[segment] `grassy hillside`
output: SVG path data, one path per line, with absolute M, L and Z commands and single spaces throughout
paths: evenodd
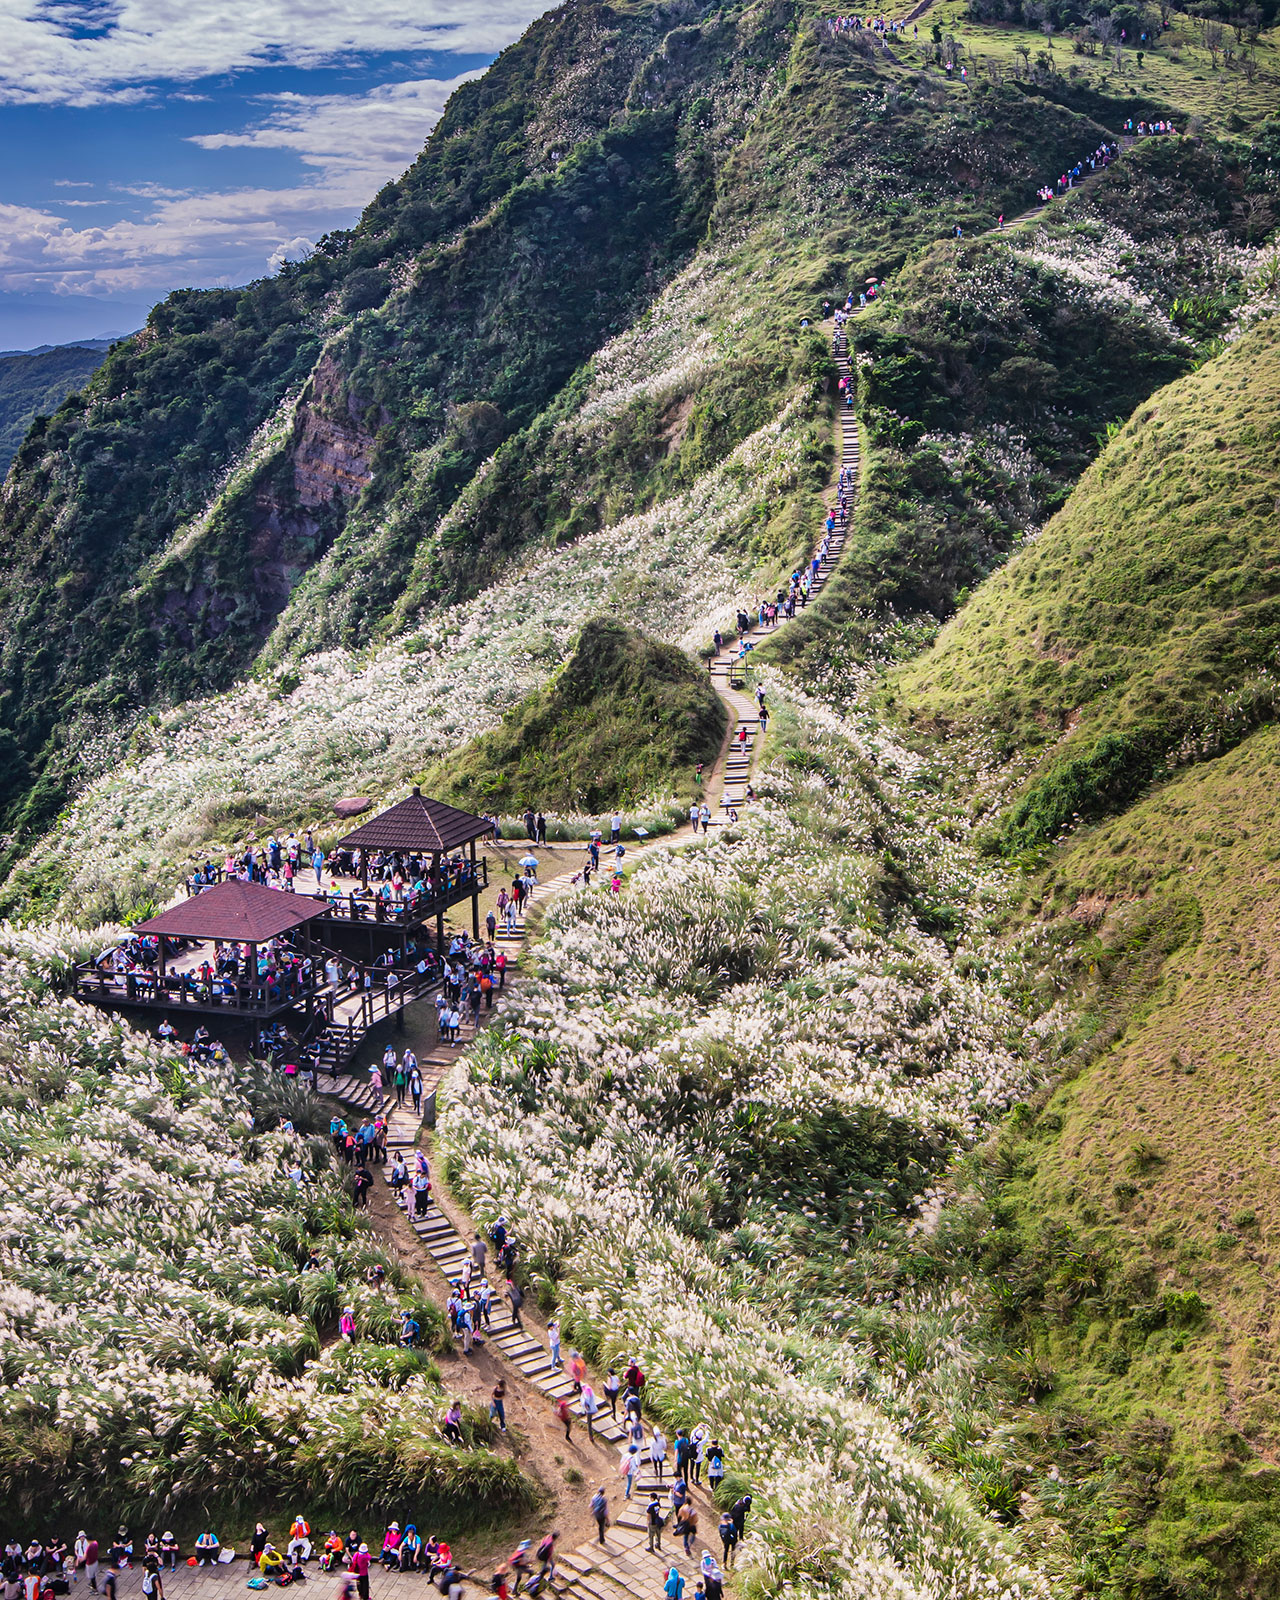
M 421 777 L 426 791 L 474 809 L 514 815 L 527 807 L 560 813 L 593 812 L 690 791 L 694 766 L 715 759 L 725 732 L 726 713 L 704 670 L 683 650 L 651 640 L 623 623 L 597 618 L 587 623 L 570 658 L 549 685 L 507 712 L 497 727 Z
M 106 344 L 60 346 L 33 352 L 18 352 L 0 357 L 0 478 L 5 474 L 18 448 L 37 415 L 51 413 L 102 364 L 107 352 Z
M 1280 1192 L 1274 1159 L 1276 902 L 1280 873 L 1280 729 L 1271 726 L 1211 763 L 1186 771 L 1116 818 L 1080 831 L 1054 861 L 1036 895 L 1038 946 L 1059 952 L 1051 967 L 1060 981 L 1083 981 L 1084 1006 L 1067 1042 L 1065 1081 L 1014 1118 L 975 1169 L 982 1199 L 939 1243 L 940 1252 L 972 1253 L 990 1275 L 1011 1346 L 1023 1348 L 1047 1389 L 1025 1448 L 1057 1481 L 1038 1493 L 1046 1513 L 1066 1523 L 1073 1550 L 1098 1587 L 1125 1594 L 1273 1596 L 1280 1591 L 1280 1470 L 1280 1358 L 1275 1339 L 1277 1253 L 1280 1249 Z
M 263 653 L 272 667 L 334 644 L 356 648 L 484 587 L 530 542 L 586 535 L 691 483 L 825 375 L 825 357 L 796 331 L 824 293 L 898 265 L 915 246 L 1024 203 L 1040 173 L 1097 139 L 1096 124 L 1077 107 L 995 86 L 981 96 L 918 76 L 865 40 L 825 35 L 813 11 L 766 0 L 742 7 L 700 2 L 678 16 L 651 1 L 626 8 L 568 5 L 543 17 L 484 77 L 458 92 L 415 167 L 376 197 L 354 231 L 324 239 L 312 259 L 245 289 L 173 295 L 106 363 L 81 400 L 65 405 L 23 444 L 0 516 L 0 716 L 15 738 L 0 775 L 10 830 L 28 834 L 55 813 L 78 774 L 71 757 L 91 727 L 129 728 L 145 707 L 227 687 Z M 604 418 L 585 414 L 601 349 L 631 327 L 641 354 L 659 328 L 646 320 L 682 267 L 716 277 L 723 293 L 700 313 L 707 356 L 676 376 L 661 400 L 614 391 Z M 784 566 L 802 517 L 794 501 L 743 518 L 743 544 Z
M 277 1079 L 253 1080 L 225 1059 L 201 1061 L 65 998 L 70 969 L 119 929 L 80 938 L 64 927 L 23 934 L 5 926 L 0 949 L 10 987 L 0 1028 L 1 1082 L 10 1165 L 0 1269 L 6 1382 L 0 1400 L 0 1507 L 9 1520 L 66 1529 L 87 1517 L 172 1522 L 177 1527 L 284 1515 L 304 1500 L 329 1516 L 403 1513 L 405 1502 L 456 1528 L 534 1502 L 535 1488 L 511 1457 L 484 1448 L 496 1431 L 479 1408 L 468 1407 L 468 1449 L 456 1450 L 438 1436 L 439 1413 L 448 1400 L 431 1350 L 449 1348 L 445 1318 L 350 1204 L 350 1177 L 333 1153 L 326 1110 Z M 355 1349 L 335 1337 L 342 1304 L 353 1306 L 361 1341 Z M 418 1320 L 427 1349 L 399 1348 L 400 1311 Z M 385 1274 L 385 1288 L 370 1285 L 375 1265 Z M 372 1438 L 367 1419 L 385 1412 Z
M 1149 394 L 1218 347 L 1270 259 L 1260 242 L 1269 223 L 1279 125 L 1270 124 L 1247 145 L 1176 138 L 1147 139 L 1040 218 L 1001 233 L 934 244 L 908 264 L 853 326 L 865 451 L 854 544 L 822 599 L 769 651 L 803 680 L 823 676 L 829 693 L 846 702 L 858 696 L 866 674 L 849 666 L 914 647 L 1059 508 L 1106 438 Z
M 948 734 L 977 729 L 992 733 L 1000 749 L 1035 755 L 1035 771 L 1002 823 L 1003 842 L 1015 849 L 1052 839 L 1077 815 L 1096 816 L 1130 802 L 1153 777 L 1175 764 L 1223 749 L 1274 711 L 1273 659 L 1280 640 L 1280 573 L 1275 542 L 1275 508 L 1280 487 L 1280 429 L 1273 401 L 1280 381 L 1280 321 L 1271 318 L 1192 375 L 1159 392 L 1120 430 L 1045 531 L 980 591 L 927 655 L 898 673 L 892 692 L 914 718 Z

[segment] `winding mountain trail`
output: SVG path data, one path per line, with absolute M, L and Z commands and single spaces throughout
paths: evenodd
M 595 1430 L 594 1453 L 599 1459 L 598 1479 L 609 1496 L 613 1519 L 605 1543 L 588 1542 L 560 1556 L 558 1592 L 572 1600 L 656 1600 L 672 1564 L 684 1573 L 690 1595 L 698 1572 L 698 1552 L 687 1558 L 669 1528 L 661 1554 L 648 1551 L 644 1509 L 652 1490 L 669 1513 L 669 1481 L 660 1483 L 648 1458 L 631 1500 L 624 1500 L 619 1467 L 626 1436 L 621 1423 L 605 1418 Z M 708 663 L 710 681 L 729 713 L 721 754 L 704 777 L 706 794 L 715 797 L 713 826 L 730 825 L 747 799 L 761 744 L 760 706 L 745 682 L 750 652 L 789 624 L 784 618 L 772 627 L 755 621 L 733 645 L 726 644 Z M 549 1412 L 561 1398 L 577 1399 L 573 1384 L 552 1361 L 541 1330 L 516 1321 L 499 1301 L 484 1336 L 488 1350 L 504 1362 L 509 1384 L 527 1404 Z M 418 1242 L 421 1261 L 449 1285 L 460 1273 L 476 1234 L 462 1207 L 441 1191 L 436 1173 L 432 1203 L 424 1217 L 405 1216 Z M 837 390 L 835 426 L 838 448 L 823 507 L 836 510 L 843 473 L 853 475 L 848 519 L 836 524 L 823 554 L 821 533 L 813 551 L 817 564 L 809 599 L 819 595 L 840 559 L 850 533 L 861 466 L 859 427 L 855 406 L 843 404 Z M 387 1119 L 389 1155 L 403 1151 L 411 1159 L 419 1146 L 424 1119 L 408 1105 L 397 1106 L 393 1097 L 377 1096 L 368 1080 L 344 1074 L 320 1077 L 318 1088 L 367 1116 L 380 1111 Z M 434 1090 L 477 1032 L 468 1019 L 456 1044 L 439 1042 L 419 1062 L 424 1082 L 424 1106 L 434 1111 Z M 581 882 L 581 868 L 571 866 L 535 886 L 525 906 L 543 905 Z M 838 376 L 854 386 L 847 327 L 827 322 Z M 656 847 L 683 843 L 697 836 L 688 823 L 670 835 L 627 845 L 628 865 Z M 523 915 L 508 929 L 499 929 L 497 944 L 507 949 L 516 969 L 529 932 Z M 700 1489 L 693 1492 L 703 1534 L 713 1537 L 718 1513 Z M 1049 206 L 1044 202 L 989 232 L 1009 231 L 1036 220 Z M 590 1467 L 582 1487 L 585 1499 L 594 1489 Z M 575 1426 L 581 1435 L 586 1425 L 575 1410 Z M 603 1393 L 598 1374 L 590 1377 L 598 1395 Z M 610 848 L 602 845 L 602 872 Z M 387 1183 L 390 1164 L 379 1169 Z M 1100 172 L 1076 187 L 1086 187 Z
M 652 1491 L 669 1515 L 672 1472 L 661 1482 L 648 1458 L 629 1501 L 619 1471 L 626 1441 L 624 1427 L 606 1415 L 595 1428 L 599 1475 L 610 1500 L 612 1521 L 603 1544 L 591 1540 L 558 1557 L 558 1592 L 572 1600 L 656 1600 L 672 1565 L 683 1572 L 690 1597 L 699 1571 L 700 1550 L 712 1541 L 719 1513 L 702 1489 L 692 1490 L 703 1537 L 687 1557 L 669 1524 L 660 1553 L 649 1552 L 645 1509 Z M 756 622 L 733 648 L 726 645 L 708 664 L 711 683 L 728 710 L 728 725 L 722 754 L 705 778 L 708 794 L 717 793 L 717 824 L 727 823 L 744 803 L 759 751 L 759 706 L 738 674 L 742 643 L 756 647 L 788 623 L 782 619 L 772 628 Z M 484 1336 L 488 1350 L 499 1355 L 508 1369 L 508 1384 L 548 1413 L 561 1398 L 576 1399 L 574 1385 L 552 1361 L 543 1337 L 516 1321 L 500 1300 Z M 440 1193 L 438 1174 L 433 1174 L 433 1200 L 424 1217 L 406 1214 L 424 1260 L 448 1285 L 460 1274 L 475 1235 L 462 1209 Z M 399 1151 L 412 1161 L 421 1137 L 423 1117 L 391 1096 L 376 1095 L 370 1081 L 350 1074 L 319 1075 L 318 1089 L 366 1116 L 380 1112 L 387 1118 L 389 1163 L 378 1169 L 388 1185 L 390 1165 Z M 856 411 L 837 400 L 836 428 L 839 446 L 826 500 L 835 508 L 842 470 L 854 471 L 854 496 L 860 456 Z M 457 1044 L 438 1043 L 419 1063 L 424 1082 L 424 1107 L 430 1102 L 441 1079 L 476 1035 L 469 1023 Z M 821 533 L 813 555 L 818 562 L 809 599 L 820 593 L 840 558 L 852 521 L 852 504 L 847 522 L 837 526 L 821 556 Z M 544 904 L 580 880 L 580 869 L 567 869 L 535 887 L 528 904 Z M 831 332 L 838 375 L 852 382 L 847 335 L 826 323 Z M 631 860 L 650 849 L 696 837 L 688 824 L 673 835 L 627 847 Z M 515 954 L 524 946 L 527 929 L 522 918 L 511 932 L 500 931 L 499 942 Z M 583 1485 L 584 1498 L 595 1490 L 589 1471 Z M 673 1467 L 674 1446 L 668 1441 L 667 1465 Z M 603 1394 L 598 1375 L 591 1375 L 597 1395 Z M 586 1423 L 575 1413 L 575 1428 L 582 1432 Z

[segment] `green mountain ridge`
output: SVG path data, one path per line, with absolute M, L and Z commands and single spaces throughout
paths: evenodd
M 32 351 L 0 352 L 0 478 L 5 473 L 37 416 L 51 413 L 64 403 L 70 393 L 91 376 L 105 358 L 110 345 L 108 341 L 87 341 L 63 346 L 45 346 Z
M 832 495 L 839 396 L 824 304 L 878 286 L 849 329 L 863 459 L 845 552 L 819 597 L 746 661 L 772 712 L 738 822 L 628 858 L 619 891 L 580 885 L 549 902 L 491 1025 L 442 1084 L 436 1171 L 478 1227 L 504 1214 L 521 1236 L 524 1285 L 594 1363 L 644 1357 L 653 1417 L 720 1428 L 731 1452 L 726 1497 L 754 1492 L 753 1535 L 729 1592 L 762 1600 L 1002 1595 L 1007 1600 L 1276 1600 L 1280 1376 L 1273 1284 L 1280 1214 L 1273 1159 L 1276 794 L 1276 505 L 1280 503 L 1277 37 L 1273 10 L 1154 14 L 940 1 L 887 40 L 790 0 L 574 2 L 547 14 L 451 103 L 418 162 L 310 259 L 243 289 L 176 293 L 23 439 L 0 502 L 0 787 L 9 1043 L 0 1073 L 24 1172 L 84 1159 L 45 1126 L 62 1093 L 118 1092 L 173 1145 L 165 1195 L 183 1202 L 207 1126 L 172 1051 L 65 998 L 71 968 L 203 861 L 271 828 L 332 830 L 335 799 L 424 788 L 486 813 L 544 809 L 572 836 L 600 809 L 688 799 L 692 769 L 721 748 L 727 710 L 703 670 L 711 640 L 811 556 Z M 363 1416 L 343 1408 L 305 1462 L 286 1437 L 280 1385 L 406 1386 L 426 1419 L 439 1384 L 373 1339 L 339 1362 L 319 1353 L 295 1276 L 316 1240 L 362 1238 L 338 1175 L 269 1259 L 272 1317 L 306 1313 L 265 1366 L 188 1367 L 209 1392 L 175 1427 L 187 1496 L 211 1484 L 198 1446 L 254 1395 L 218 1468 L 269 1453 L 275 1482 L 365 1481 L 375 1462 Z M 444 1482 L 443 1515 L 487 1473 L 508 1504 L 529 1504 L 522 1439 L 462 1464 L 405 1425 L 378 1460 L 407 1483 Z M 5 1438 L 19 1498 L 68 1403 L 23 1327 L 15 1336 Z M 1119 160 L 1040 212 L 1037 188 L 1122 133 Z M 285 1204 L 294 1149 L 274 1127 L 249 1141 Z M 108 1440 L 160 1483 L 170 1435 Z M 24 1231 L 58 1262 L 63 1246 L 33 1203 Z M 199 1081 L 229 1098 L 261 1092 L 220 1067 Z M 63 1452 L 56 1485 L 69 1515 L 83 1468 Z M 1133 140 L 1126 124 L 1156 115 L 1181 131 Z M 209 1237 L 239 1217 L 213 1184 Z M 149 1214 L 116 1209 L 121 1251 Z M 28 1285 L 17 1258 L 0 1268 L 0 1291 Z M 325 1141 L 301 1152 L 328 1186 Z

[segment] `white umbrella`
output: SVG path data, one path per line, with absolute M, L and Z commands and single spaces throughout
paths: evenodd
M 519 864 L 522 866 L 536 868 L 538 865 L 538 860 L 535 856 L 529 855 L 520 858 Z

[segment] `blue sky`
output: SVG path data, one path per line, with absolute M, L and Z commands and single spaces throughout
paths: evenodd
M 0 147 L 10 155 L 0 172 L 0 350 L 122 331 L 137 325 L 148 306 L 174 287 L 241 283 L 267 272 L 332 227 L 348 225 L 377 189 L 413 161 L 456 84 L 477 73 L 546 6 L 534 0 L 357 0 L 351 7 L 315 0 L 0 0 Z

